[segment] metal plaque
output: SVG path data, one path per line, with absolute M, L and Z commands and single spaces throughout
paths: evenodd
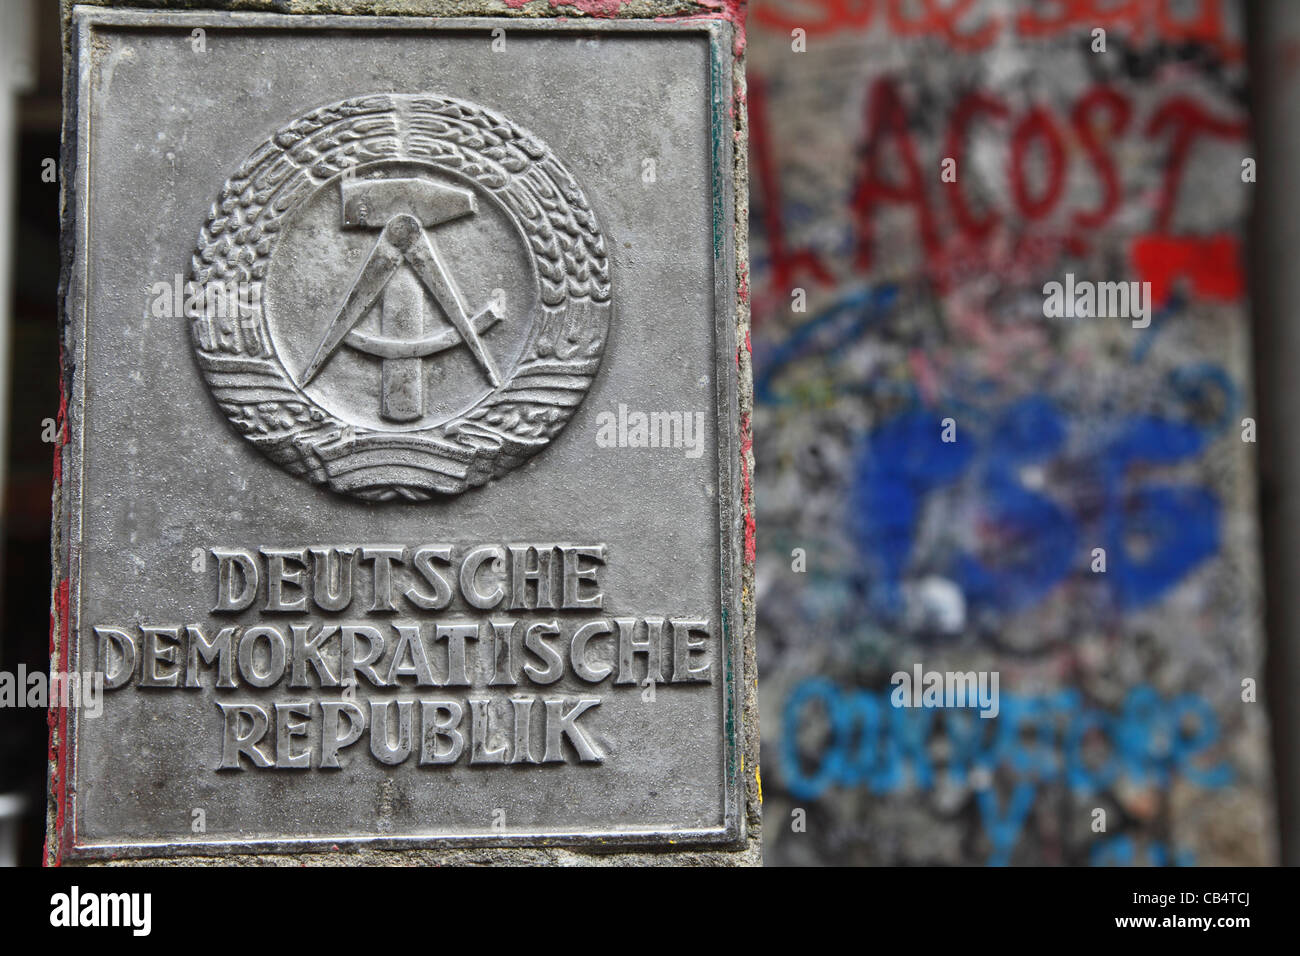
M 739 748 L 739 469 L 734 265 L 730 24 L 714 19 L 678 22 L 435 19 L 75 9 L 67 190 L 75 249 L 66 295 L 67 428 L 55 529 L 65 582 L 55 593 L 60 671 L 75 693 L 56 726 L 56 829 L 64 858 L 310 850 L 344 846 L 736 844 L 743 836 Z

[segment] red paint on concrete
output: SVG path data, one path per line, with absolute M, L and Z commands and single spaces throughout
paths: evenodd
M 50 862 L 54 865 L 60 865 L 62 858 L 66 797 L 67 708 L 59 706 L 57 700 L 51 700 L 47 715 L 47 722 L 50 729 L 50 741 L 47 757 L 51 765 L 49 785 L 56 804 L 56 812 L 53 833 L 47 834 L 43 862 Z M 68 625 L 69 583 L 66 575 L 56 588 L 54 596 L 54 608 L 51 613 L 51 652 L 57 643 L 60 653 L 60 662 L 65 662 L 68 643 Z M 52 862 L 50 856 L 52 838 L 54 854 Z
M 764 29 L 783 34 L 800 27 L 809 37 L 878 30 L 886 36 L 913 39 L 928 37 L 940 39 L 951 49 L 966 52 L 987 50 L 1004 40 L 1050 39 L 1089 31 L 1096 26 L 1115 31 L 1142 48 L 1161 41 L 1174 45 L 1191 42 L 1206 45 L 1230 63 L 1239 63 L 1245 54 L 1242 39 L 1230 30 L 1223 8 L 1224 0 L 1202 0 L 1176 7 L 1176 0 L 1129 0 L 1115 4 L 1107 0 L 1067 0 L 1059 3 L 1027 1 L 1018 13 L 1003 15 L 998 11 L 987 12 L 970 0 L 953 0 L 940 4 L 930 0 L 909 6 L 901 0 L 884 3 L 819 0 L 798 6 L 767 3 L 756 6 L 755 21 Z
M 697 0 L 701 5 L 717 11 L 716 15 L 707 14 L 702 16 L 709 18 L 725 19 L 733 24 L 733 50 L 736 57 L 743 55 L 746 45 L 746 15 L 748 0 Z
M 56 698 L 52 701 L 47 713 L 49 732 L 47 756 L 51 768 L 49 786 L 56 805 L 54 834 L 47 834 L 42 862 L 59 865 L 62 859 L 64 812 L 66 797 L 66 755 L 67 709 L 59 706 Z M 62 579 L 55 589 L 50 617 L 49 649 L 52 661 L 56 650 L 62 666 L 66 664 L 68 644 L 69 568 L 64 568 Z M 62 453 L 70 438 L 67 422 L 67 399 L 68 385 L 61 365 L 60 370 L 60 403 L 57 415 L 57 432 L 52 465 L 53 488 L 58 489 L 62 481 Z M 52 861 L 50 839 L 54 840 Z
M 781 299 L 790 294 L 804 275 L 822 285 L 834 285 L 834 278 L 815 250 L 803 248 L 792 249 L 787 246 L 779 174 L 767 128 L 766 85 L 758 76 L 752 76 L 749 83 L 752 101 L 749 111 L 750 151 L 762 200 L 761 213 L 764 234 L 767 238 L 770 278 L 765 292 L 761 291 L 751 322 L 755 322 Z
M 57 414 L 57 429 L 53 463 L 53 480 L 56 486 L 61 482 L 61 460 L 62 450 L 67 441 L 67 399 L 66 392 L 61 388 L 60 404 Z
M 738 111 L 743 110 L 747 113 L 748 107 L 748 91 L 746 86 L 733 92 L 732 102 L 729 105 L 729 113 L 734 125 Z M 741 141 L 741 131 L 738 127 L 733 133 L 734 141 L 738 143 Z
M 729 21 L 733 26 L 733 52 L 736 57 L 743 55 L 746 45 L 746 11 L 749 0 L 696 0 L 697 4 L 711 12 L 681 16 L 664 16 L 653 18 L 658 22 L 685 22 L 704 19 L 719 19 Z
M 613 17 L 618 15 L 625 0 L 551 0 L 551 8 L 566 7 L 576 9 L 590 16 L 603 17 Z M 506 0 L 508 4 L 512 0 Z
M 1192 294 L 1207 299 L 1228 302 L 1239 301 L 1245 295 L 1245 281 L 1241 266 L 1239 238 L 1233 235 L 1222 235 L 1206 237 L 1178 237 L 1155 234 L 1138 237 L 1132 247 L 1132 265 L 1140 280 L 1151 282 L 1152 305 L 1159 306 L 1167 300 L 1176 282 L 1185 279 Z
M 749 414 L 743 414 L 741 420 L 741 463 L 743 487 L 742 496 L 744 515 L 744 559 L 746 564 L 753 565 L 756 559 L 756 534 L 748 458 L 753 442 Z
M 1201 135 L 1230 140 L 1246 138 L 1249 134 L 1249 124 L 1245 121 L 1212 114 L 1195 99 L 1189 96 L 1178 96 L 1164 103 L 1148 121 L 1145 132 L 1149 139 L 1169 135 L 1170 144 L 1155 221 L 1155 229 L 1162 232 L 1170 230 L 1183 172 L 1193 144 Z

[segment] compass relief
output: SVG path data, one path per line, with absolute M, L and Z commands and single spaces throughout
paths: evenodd
M 291 123 L 256 150 L 227 183 L 201 234 L 190 277 L 199 284 L 262 283 L 264 295 L 241 298 L 234 314 L 200 314 L 191 326 L 200 369 L 221 410 L 244 438 L 293 475 L 366 500 L 421 500 L 455 494 L 501 476 L 539 451 L 560 432 L 584 397 L 599 366 L 609 323 L 611 291 L 604 237 L 575 178 L 535 137 L 484 107 L 437 95 L 374 94 L 319 109 Z

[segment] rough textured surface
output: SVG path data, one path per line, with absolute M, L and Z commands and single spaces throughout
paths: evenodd
M 736 850 L 627 852 L 582 851 L 551 847 L 441 851 L 372 851 L 232 857 L 189 857 L 183 861 L 191 865 L 230 863 L 277 865 L 434 864 L 589 864 L 754 865 L 760 861 L 760 785 L 758 769 L 757 674 L 754 643 L 752 502 L 748 485 L 752 467 L 749 428 L 752 399 L 748 345 L 747 257 L 746 253 L 747 191 L 744 96 L 743 6 L 731 3 L 603 2 L 553 6 L 536 0 L 528 4 L 440 2 L 358 3 L 339 2 L 99 3 L 103 6 L 373 15 L 546 17 L 609 16 L 636 18 L 714 17 L 732 20 L 737 30 L 732 103 L 735 143 L 735 197 L 737 282 L 740 294 L 736 312 L 740 389 L 746 542 L 742 586 L 745 727 L 739 746 L 746 785 L 746 840 Z M 72 375 L 65 352 L 63 363 L 64 401 L 60 417 L 60 447 L 56 454 L 53 533 L 54 595 L 51 617 L 51 670 L 59 670 L 61 644 L 66 641 L 67 569 L 61 566 L 61 533 L 68 517 L 60 511 L 59 482 L 75 422 L 68 417 L 66 401 Z M 52 710 L 49 829 L 54 830 L 61 824 L 62 811 L 64 714 Z M 66 184 L 62 202 L 65 231 L 61 300 L 67 293 L 71 246 L 70 217 L 74 202 Z M 65 76 L 69 74 L 67 28 L 73 4 L 64 2 Z M 75 181 L 69 174 L 72 144 L 65 134 L 63 183 Z M 56 841 L 47 841 L 47 863 L 58 864 Z M 76 129 L 69 109 L 65 129 Z
M 1242 249 L 1254 185 L 1241 177 L 1251 147 L 1240 3 L 1081 3 L 818 4 L 757 0 L 749 24 L 755 379 L 762 551 L 758 567 L 769 864 L 1262 864 L 1276 859 L 1265 702 L 1243 700 L 1243 679 L 1265 687 L 1254 459 L 1241 419 L 1255 416 Z M 1002 707 L 996 718 L 891 707 L 892 674 L 924 670 L 999 672 Z M 1044 285 L 1070 275 L 1089 281 L 1152 281 L 1155 314 L 1145 330 L 1118 316 L 1071 319 L 1044 315 Z M 1092 569 L 1096 547 L 1107 550 L 1106 572 Z M 1106 832 L 1092 830 L 1093 810 L 1106 811 Z M 956 159 L 953 180 L 942 179 L 944 158 Z M 1096 28 L 1105 27 L 1106 50 L 1093 49 Z

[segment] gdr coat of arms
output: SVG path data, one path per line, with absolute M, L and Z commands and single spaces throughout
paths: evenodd
M 458 493 L 504 474 L 542 449 L 567 423 L 598 371 L 609 322 L 611 288 L 605 241 L 577 180 L 540 140 L 489 109 L 441 95 L 376 93 L 316 109 L 289 124 L 253 151 L 225 185 L 200 234 L 190 276 L 198 288 L 252 287 L 232 308 L 214 308 L 211 297 L 192 319 L 193 340 L 202 376 L 230 423 L 265 455 L 294 475 L 366 500 L 419 500 Z

